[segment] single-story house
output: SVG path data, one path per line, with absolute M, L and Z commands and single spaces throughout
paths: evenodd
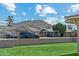
M 8 36 L 8 34 L 13 36 L 17 36 L 18 38 L 19 33 L 24 32 L 24 31 L 27 32 L 31 32 L 39 36 L 53 36 L 53 34 L 51 33 L 53 33 L 52 29 L 52 25 L 49 24 L 42 20 L 36 20 L 32 21 L 26 21 L 17 23 L 11 26 L 1 26 L 0 29 L 0 37 L 6 37 L 7 34 Z

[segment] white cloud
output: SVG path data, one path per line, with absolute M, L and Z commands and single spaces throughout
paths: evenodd
M 14 3 L 13 3 L 2 3 L 3 6 L 10 12 L 14 15 L 17 13 L 15 13 L 16 7 Z
M 35 8 L 37 13 L 40 13 L 42 9 L 42 6 L 41 5 L 37 5 Z
M 39 14 L 39 16 L 43 17 L 47 14 Z
M 57 17 L 48 17 L 43 21 L 47 21 L 46 22 L 53 25 L 54 24 L 59 23 L 59 22 L 64 24 L 65 22 L 64 23 L 65 20 L 63 15 L 61 16 L 59 17 L 61 18 Z
M 6 25 L 8 23 L 4 21 L 0 21 L 0 25 Z
M 16 15 L 16 13 L 15 12 L 11 12 L 11 14 Z
M 62 18 L 64 18 L 63 14 L 61 17 Z
M 67 11 L 68 13 L 71 12 L 71 9 L 68 9 Z
M 74 4 L 72 5 L 71 5 L 67 11 L 68 12 L 74 12 L 79 11 L 79 4 Z
M 59 18 L 58 16 L 58 22 L 63 23 L 65 23 L 65 20 L 63 15 L 62 14 Z
M 57 14 L 56 10 L 55 9 L 48 6 L 46 6 L 43 11 L 45 12 L 43 13 L 52 13 Z
M 23 14 L 21 15 L 26 16 L 26 13 L 24 12 L 21 13 Z
M 40 15 L 45 16 L 48 14 L 57 14 L 57 10 L 56 12 L 55 8 L 53 8 L 47 5 L 36 5 L 35 9 L 36 11 L 39 15 L 40 17 Z
M 14 3 L 2 3 L 3 7 L 4 5 L 5 7 L 8 11 L 15 11 L 16 7 Z
M 52 25 L 57 23 L 57 20 L 59 20 L 55 17 L 47 17 L 46 21 L 45 19 L 44 22 L 45 20 L 48 24 L 52 24 Z

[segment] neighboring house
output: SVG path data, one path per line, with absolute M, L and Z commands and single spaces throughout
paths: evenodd
M 25 32 L 23 31 L 27 32 L 31 32 L 34 33 L 39 36 L 52 36 L 52 25 L 49 24 L 42 20 L 35 20 L 33 21 L 26 21 L 17 23 L 11 26 L 1 26 L 0 29 L 0 36 L 2 37 L 6 37 L 6 35 L 11 35 L 15 37 L 16 35 L 18 38 L 19 33 L 23 32 L 21 31 Z M 43 34 L 40 33 L 43 32 Z
M 76 25 L 72 24 L 68 24 L 70 23 L 66 24 L 66 36 L 71 37 L 76 29 Z

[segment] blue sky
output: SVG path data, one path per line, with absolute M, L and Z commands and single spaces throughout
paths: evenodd
M 64 20 L 64 16 L 66 16 L 74 14 L 79 14 L 79 5 L 77 2 L 76 4 L 72 3 L 1 3 L 0 6 L 0 21 L 1 23 L 5 23 L 5 20 L 7 20 L 7 16 L 12 15 L 14 18 L 14 22 L 19 22 L 29 20 L 43 20 L 51 24 L 53 24 L 59 22 L 63 22 L 64 24 L 65 18 Z

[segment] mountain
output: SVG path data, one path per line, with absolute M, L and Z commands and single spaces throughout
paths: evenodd
M 22 25 L 22 26 L 34 28 L 39 29 L 51 29 L 52 27 L 52 25 L 47 23 L 48 22 L 46 22 L 42 20 L 33 20 L 31 21 L 26 21 L 20 22 L 15 24 L 15 26 L 19 26 Z

